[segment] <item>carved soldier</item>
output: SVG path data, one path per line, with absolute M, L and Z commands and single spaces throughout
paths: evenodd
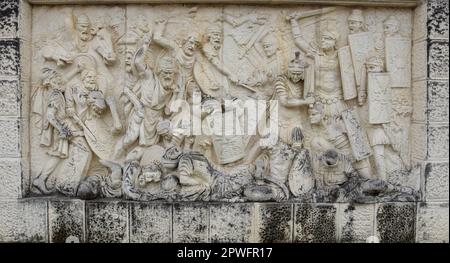
M 362 10 L 358 9 L 353 9 L 351 12 L 351 13 L 348 18 L 349 35 L 350 34 L 354 34 L 358 33 L 365 32 L 367 31 L 365 23 L 365 20 L 363 15 Z
M 66 101 L 64 97 L 64 91 L 65 87 L 61 75 L 53 69 L 48 68 L 44 68 L 41 77 L 44 88 L 50 88 L 45 109 L 41 109 L 43 114 L 41 120 L 43 123 L 42 128 L 40 146 L 52 148 L 48 151 L 49 159 L 44 165 L 41 171 L 33 181 L 33 186 L 39 190 L 43 194 L 49 194 L 54 190 L 55 184 L 48 189 L 48 179 L 62 161 L 68 158 L 70 152 L 69 145 L 74 137 L 82 136 L 83 132 L 75 127 L 66 114 Z M 85 163 L 81 162 L 76 165 L 88 167 L 90 161 L 90 154 Z M 86 147 L 86 144 L 76 139 L 76 143 L 80 143 Z M 86 172 L 81 169 L 81 173 Z
M 304 106 L 314 104 L 314 98 L 312 94 L 308 94 L 308 80 L 305 79 L 306 71 L 308 66 L 306 62 L 300 59 L 300 53 L 296 51 L 294 59 L 290 61 L 286 74 L 277 77 L 275 84 L 276 97 L 279 104 L 278 112 L 280 137 L 284 143 L 289 143 L 290 133 L 295 126 L 301 126 L 303 121 L 301 117 L 302 112 L 301 107 Z
M 147 147 L 158 143 L 160 139 L 156 128 L 159 122 L 164 119 L 169 117 L 172 113 L 170 109 L 172 102 L 178 99 L 180 89 L 176 80 L 178 69 L 174 59 L 170 56 L 164 56 L 159 60 L 154 73 L 144 61 L 145 55 L 151 40 L 147 39 L 142 47 L 138 50 L 134 61 L 136 69 L 140 76 L 140 78 L 133 89 L 134 93 L 125 93 L 128 95 L 135 96 L 140 93 L 139 101 L 134 104 L 143 106 L 136 107 L 129 119 L 128 127 L 126 133 L 123 137 L 117 144 L 115 148 L 116 157 L 139 138 L 139 146 L 143 147 Z
M 81 14 L 76 17 L 75 18 L 75 35 L 74 39 L 75 43 L 75 46 L 79 52 L 87 52 L 88 48 L 88 42 L 92 39 L 91 30 L 91 24 L 90 20 L 88 16 L 84 14 Z

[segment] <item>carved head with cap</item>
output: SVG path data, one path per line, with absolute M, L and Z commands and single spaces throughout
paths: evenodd
M 182 47 L 184 54 L 188 56 L 193 56 L 198 47 L 200 43 L 200 34 L 195 30 L 191 30 L 193 31 L 190 31 L 185 39 L 184 39 Z
M 289 62 L 287 74 L 288 78 L 294 83 L 297 83 L 304 79 L 304 74 L 305 70 L 308 66 L 308 64 L 300 58 L 300 52 L 296 51 L 298 52 L 295 52 L 295 58 Z
M 178 71 L 177 70 L 177 65 L 175 59 L 172 57 L 168 55 L 164 56 L 159 60 L 157 74 L 160 82 L 163 88 L 168 89 L 174 88 L 175 78 Z
M 269 33 L 269 34 L 264 37 L 261 42 L 264 52 L 268 58 L 270 58 L 275 55 L 278 49 L 278 41 L 274 35 Z
M 358 33 L 364 31 L 364 17 L 361 9 L 353 9 L 351 13 L 348 18 L 348 24 L 349 30 L 351 34 L 356 33 Z
M 392 36 L 398 33 L 400 25 L 400 23 L 396 17 L 392 15 L 390 15 L 383 23 L 383 27 L 385 35 L 386 36 Z
M 339 35 L 336 31 L 327 29 L 321 32 L 321 49 L 324 51 L 335 50 L 336 48 L 337 41 L 339 37 Z
M 88 41 L 90 38 L 90 34 L 91 24 L 90 20 L 88 16 L 84 14 L 79 14 L 75 19 L 75 27 L 81 40 L 84 41 Z
M 221 28 L 217 25 L 215 24 L 211 24 L 207 29 L 206 38 L 207 36 L 207 42 L 208 42 L 214 46 L 214 48 L 218 49 L 221 47 L 222 43 L 222 32 Z
M 64 89 L 64 85 L 62 85 L 62 81 L 61 74 L 57 72 L 57 71 L 53 69 L 48 67 L 44 67 L 41 71 L 41 76 L 40 76 L 42 83 L 43 87 L 49 87 L 53 89 L 63 90 Z

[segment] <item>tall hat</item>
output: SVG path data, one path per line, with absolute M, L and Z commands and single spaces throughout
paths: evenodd
M 364 22 L 364 17 L 362 11 L 363 10 L 357 9 L 353 9 L 351 13 L 348 18 L 348 21 L 351 21 Z
M 210 24 L 212 25 L 208 26 L 207 30 L 207 34 L 217 33 L 221 33 L 222 31 L 220 27 L 216 24 Z
M 83 24 L 88 25 L 90 24 L 90 20 L 87 15 L 83 14 L 78 15 L 75 19 L 75 24 Z
M 322 31 L 322 36 L 327 36 L 335 40 L 338 40 L 339 36 L 339 35 L 336 31 L 327 29 L 326 29 Z
M 399 25 L 399 21 L 395 16 L 391 15 L 384 21 L 384 24 L 393 25 L 399 26 L 397 25 Z
M 158 72 L 162 70 L 170 70 L 177 71 L 177 65 L 175 60 L 173 57 L 166 55 L 165 55 L 161 57 L 158 63 Z
M 307 66 L 308 68 L 308 64 L 304 61 L 300 59 L 300 53 L 301 52 L 297 51 L 295 53 L 295 58 L 289 62 L 288 68 L 289 70 L 298 71 L 303 71 Z

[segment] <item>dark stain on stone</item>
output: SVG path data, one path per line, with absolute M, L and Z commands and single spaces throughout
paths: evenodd
M 261 242 L 266 243 L 270 243 L 291 242 L 290 237 L 291 231 L 285 231 L 290 229 L 291 211 L 291 205 L 261 205 L 261 221 L 262 225 L 259 233 L 261 238 Z
M 415 228 L 414 230 L 416 213 L 414 203 L 386 203 L 379 206 L 377 213 L 377 229 L 380 237 L 380 241 L 384 243 L 410 243 L 414 242 L 415 238 Z
M 295 239 L 295 242 L 324 243 L 336 242 L 336 211 L 336 207 L 329 205 L 321 205 L 301 204 L 296 208 L 295 223 L 297 231 Z

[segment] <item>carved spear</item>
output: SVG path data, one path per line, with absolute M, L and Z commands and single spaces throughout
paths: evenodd
M 328 7 L 330 8 L 325 8 L 314 10 L 302 12 L 295 12 L 287 16 L 286 15 L 286 20 L 289 20 L 296 19 L 296 20 L 309 17 L 326 14 L 336 10 L 336 8 L 334 7 Z

